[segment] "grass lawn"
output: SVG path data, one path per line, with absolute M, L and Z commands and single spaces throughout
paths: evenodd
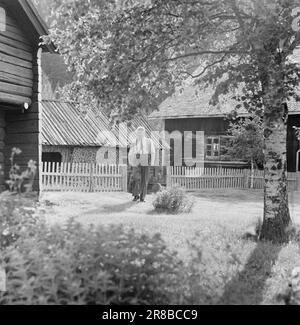
M 147 196 L 147 203 L 132 203 L 130 194 L 122 193 L 97 193 L 93 194 L 75 193 L 44 193 L 42 197 L 42 204 L 45 208 L 47 221 L 51 223 L 65 223 L 71 216 L 77 221 L 86 225 L 93 224 L 97 225 L 122 224 L 139 232 L 151 234 L 161 233 L 170 249 L 178 251 L 180 257 L 186 261 L 190 260 L 191 244 L 196 246 L 202 253 L 202 262 L 201 266 L 206 275 L 202 281 L 213 282 L 218 294 L 214 303 L 249 304 L 273 304 L 277 303 L 275 298 L 280 289 L 286 285 L 287 277 L 293 268 L 300 265 L 300 254 L 299 247 L 295 242 L 283 247 L 243 240 L 242 236 L 249 227 L 253 225 L 262 214 L 263 204 L 263 196 L 261 191 L 229 191 L 204 191 L 192 194 L 195 198 L 195 203 L 192 213 L 173 216 L 153 213 L 152 205 L 153 197 Z M 291 211 L 294 222 L 300 224 L 300 193 L 294 193 L 290 198 Z

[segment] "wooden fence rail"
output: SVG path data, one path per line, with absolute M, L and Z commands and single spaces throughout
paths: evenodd
M 167 167 L 167 187 L 179 186 L 188 190 L 209 189 L 245 189 L 249 188 L 258 189 L 264 189 L 264 172 L 257 170 L 253 171 L 246 169 L 234 169 L 212 168 L 198 168 L 176 167 Z M 288 184 L 289 190 L 294 191 L 300 190 L 300 173 L 288 173 Z
M 50 163 L 44 162 L 42 168 L 42 187 L 43 191 L 63 191 L 86 192 L 108 192 L 127 191 L 127 165 L 105 165 L 82 163 Z
M 85 192 L 113 192 L 122 191 L 127 192 L 127 178 L 128 169 L 126 165 L 105 165 L 82 163 L 49 163 L 45 162 L 42 167 L 42 191 L 62 191 Z M 254 173 L 246 169 L 199 168 L 175 167 L 167 167 L 167 187 L 179 186 L 188 190 L 211 189 L 247 189 L 253 187 L 253 189 L 263 189 L 264 185 L 264 178 L 263 171 L 254 170 Z M 288 173 L 288 186 L 290 191 L 300 191 L 300 173 Z

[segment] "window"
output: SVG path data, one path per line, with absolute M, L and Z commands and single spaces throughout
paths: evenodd
M 6 30 L 6 14 L 5 9 L 0 7 L 0 32 L 5 32 Z
M 206 158 L 215 159 L 220 157 L 220 137 L 218 136 L 216 137 L 207 137 L 206 140 Z

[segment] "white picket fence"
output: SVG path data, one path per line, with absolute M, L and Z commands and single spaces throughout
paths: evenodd
M 105 165 L 82 163 L 50 163 L 44 162 L 42 168 L 42 191 L 62 191 L 85 192 L 127 192 L 128 167 L 125 165 Z M 264 178 L 263 171 L 256 170 L 252 175 L 250 170 L 244 169 L 201 168 L 173 167 L 167 167 L 167 187 L 171 187 L 178 186 L 192 191 L 202 189 L 249 189 L 253 184 L 253 189 L 263 189 L 264 185 Z M 289 190 L 294 191 L 300 190 L 300 173 L 288 173 L 288 184 Z
M 251 177 L 253 177 L 253 188 L 256 189 L 263 189 L 264 187 L 264 172 L 259 170 L 255 170 L 253 174 L 253 176 L 251 176 L 251 172 L 249 169 L 248 174 L 248 182 L 246 186 L 250 187 L 251 181 Z M 300 190 L 300 173 L 288 173 L 288 189 L 291 191 L 295 191 Z
M 167 187 L 179 186 L 188 190 L 209 189 L 247 189 L 252 187 L 254 189 L 264 189 L 264 175 L 263 171 L 255 170 L 253 174 L 247 169 L 234 169 L 212 168 L 199 168 L 177 167 L 167 167 Z M 288 184 L 289 190 L 293 191 L 300 190 L 300 173 L 288 173 Z
M 127 191 L 127 165 L 105 165 L 82 163 L 50 163 L 44 162 L 42 168 L 42 191 L 62 191 L 85 192 L 110 192 Z

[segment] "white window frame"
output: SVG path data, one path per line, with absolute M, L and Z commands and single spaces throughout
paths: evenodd
M 221 154 L 221 136 L 206 136 L 205 139 L 205 158 L 210 159 L 216 159 L 220 158 Z M 218 156 L 216 156 L 213 154 L 217 151 L 213 149 L 214 144 L 214 140 L 217 139 L 218 139 Z M 210 145 L 212 150 L 209 151 L 211 151 L 211 155 L 209 155 L 207 154 L 209 150 L 207 150 L 208 145 Z M 212 140 L 211 144 L 208 144 L 208 139 L 210 139 Z

